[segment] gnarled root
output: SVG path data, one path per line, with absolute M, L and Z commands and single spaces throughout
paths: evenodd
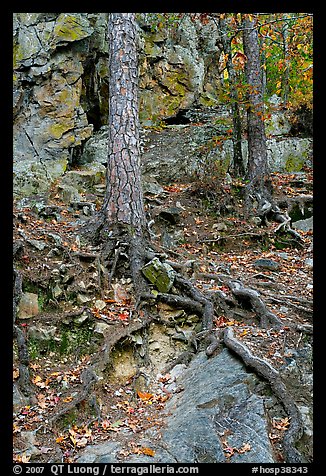
M 246 365 L 254 369 L 259 374 L 268 381 L 274 393 L 279 399 L 288 415 L 291 420 L 290 427 L 286 432 L 283 441 L 283 445 L 286 461 L 289 463 L 302 463 L 302 456 L 295 447 L 296 442 L 303 436 L 303 424 L 301 415 L 292 397 L 289 393 L 279 374 L 269 363 L 262 359 L 253 355 L 247 347 L 234 337 L 232 328 L 228 327 L 223 331 L 223 341 L 226 346 L 240 357 Z

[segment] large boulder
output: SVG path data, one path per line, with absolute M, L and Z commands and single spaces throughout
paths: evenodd
M 140 455 L 129 456 L 128 463 L 227 463 L 275 463 L 273 451 L 269 438 L 265 407 L 268 397 L 260 396 L 255 390 L 260 383 L 258 379 L 253 373 L 249 373 L 241 362 L 232 355 L 228 350 L 224 349 L 220 354 L 210 359 L 202 352 L 195 357 L 187 369 L 184 365 L 177 374 L 175 393 L 168 402 L 164 411 L 166 425 L 160 430 L 161 436 L 157 439 L 155 430 L 151 429 L 144 433 L 141 444 L 154 450 L 154 456 Z M 113 437 L 111 441 L 86 448 L 77 460 L 78 463 L 96 463 L 121 462 L 119 455 L 121 446 Z

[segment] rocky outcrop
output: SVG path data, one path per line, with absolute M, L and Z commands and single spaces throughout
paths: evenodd
M 263 385 L 253 373 L 248 373 L 243 365 L 225 349 L 218 355 L 208 360 L 204 353 L 199 353 L 192 361 L 188 368 L 183 363 L 176 367 L 174 386 L 168 389 L 174 392 L 165 409 L 166 425 L 160 431 L 162 436 L 157 440 L 152 428 L 144 434 L 143 445 L 154 450 L 154 456 L 139 455 L 129 456 L 128 463 L 220 463 L 224 462 L 239 463 L 274 463 L 275 459 L 269 438 L 265 412 L 265 406 L 271 406 L 270 398 L 259 395 L 258 387 Z M 87 448 L 78 459 L 78 463 L 96 463 L 121 462 L 119 455 L 122 446 L 113 439 L 105 443 Z
M 158 120 L 175 115 L 181 109 L 187 109 L 195 104 L 201 104 L 207 106 L 212 106 L 218 104 L 218 91 L 220 87 L 220 76 L 218 70 L 218 62 L 220 51 L 216 44 L 219 36 L 216 24 L 212 21 L 206 24 L 191 20 L 189 16 L 185 16 L 179 24 L 170 30 L 164 28 L 156 31 L 151 30 L 149 22 L 141 21 L 140 25 L 143 32 L 141 36 L 142 50 L 140 57 L 140 120 L 145 125 L 152 125 Z
M 14 17 L 14 46 L 13 50 L 14 82 L 13 103 L 14 113 L 13 141 L 14 159 L 14 191 L 19 195 L 30 195 L 48 190 L 50 184 L 64 173 L 69 165 L 78 155 L 83 144 L 98 128 L 107 123 L 108 109 L 108 47 L 106 36 L 108 13 L 16 13 Z M 208 91 L 217 91 L 219 79 L 216 68 L 218 61 L 219 51 L 216 45 L 217 30 L 215 25 L 204 25 L 186 18 L 174 33 L 174 38 L 165 28 L 152 32 L 149 22 L 139 16 L 140 44 L 140 117 L 144 124 L 153 124 L 162 118 L 175 115 L 181 108 L 188 108 L 196 102 L 205 102 Z M 217 103 L 212 93 L 210 103 Z
M 94 30 L 85 14 L 36 14 L 21 13 L 14 16 L 14 137 L 13 145 L 14 155 L 14 189 L 27 195 L 48 189 L 50 183 L 63 174 L 66 169 L 71 150 L 91 135 L 93 128 L 88 122 L 86 114 L 81 104 L 83 61 L 87 48 L 87 42 Z
M 141 134 L 142 140 L 142 154 L 141 163 L 143 175 L 147 177 L 153 177 L 162 183 L 181 180 L 191 180 L 197 172 L 204 172 L 208 168 L 223 175 L 226 173 L 233 159 L 233 143 L 225 134 L 225 130 L 232 118 L 219 109 L 215 109 L 215 116 L 200 125 L 194 124 L 170 125 L 159 132 L 143 130 Z M 311 165 L 313 144 L 311 138 L 272 136 L 267 141 L 269 167 L 272 172 L 297 172 L 307 165 Z M 108 153 L 108 130 L 105 125 L 86 142 L 80 163 L 96 162 L 106 164 Z M 242 142 L 244 162 L 247 163 L 248 153 L 248 144 L 245 138 Z

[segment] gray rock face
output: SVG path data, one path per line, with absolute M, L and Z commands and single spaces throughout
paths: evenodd
M 156 451 L 153 457 L 142 455 L 128 459 L 128 463 L 144 462 L 149 463 L 219 463 L 223 462 L 240 463 L 274 463 L 274 459 L 267 428 L 263 397 L 255 394 L 254 390 L 258 380 L 254 374 L 247 372 L 244 366 L 225 349 L 220 354 L 210 359 L 200 352 L 187 368 L 177 374 L 176 379 L 177 387 L 183 390 L 173 394 L 164 411 L 166 415 L 166 426 L 161 431 L 163 437 L 155 441 L 155 434 L 144 435 L 144 445 Z M 99 463 L 118 462 L 118 452 L 122 447 L 113 440 L 103 444 L 86 448 L 77 462 L 90 462 Z M 235 452 L 233 456 L 227 458 L 227 447 L 240 448 L 248 448 L 242 452 Z
M 98 129 L 107 123 L 108 111 L 108 47 L 106 35 L 108 15 L 104 13 L 16 13 L 13 17 L 13 49 L 14 85 L 13 98 L 14 121 L 13 130 L 14 169 L 14 189 L 17 194 L 25 196 L 47 191 L 50 183 L 62 176 L 75 153 L 92 134 L 94 128 Z M 149 33 L 148 21 L 139 17 L 140 49 L 140 120 L 154 125 L 159 118 L 173 116 L 182 108 L 188 108 L 198 100 L 207 101 L 207 94 L 211 95 L 210 102 L 217 103 L 213 93 L 218 89 L 219 76 L 216 72 L 220 51 L 216 45 L 218 33 L 215 24 L 203 25 L 198 21 L 192 22 L 189 18 L 184 20 L 178 31 L 177 37 L 172 38 L 165 29 Z M 107 155 L 102 163 L 106 164 Z
M 209 360 L 204 353 L 199 354 L 178 382 L 180 386 L 184 387 L 184 391 L 175 395 L 169 402 L 166 411 L 176 408 L 172 415 L 168 420 L 167 428 L 163 435 L 163 440 L 168 446 L 171 453 L 178 462 L 227 462 L 223 448 L 222 439 L 226 430 L 230 430 L 230 434 L 227 438 L 228 445 L 240 449 L 246 443 L 250 444 L 251 450 L 242 454 L 238 453 L 232 457 L 232 462 L 273 462 L 272 449 L 269 441 L 264 412 L 263 399 L 251 392 L 257 378 L 247 372 L 239 361 L 232 357 L 228 351 L 224 350 L 221 354 Z
M 312 231 L 313 229 L 313 217 L 311 217 L 304 220 L 299 220 L 293 223 L 292 226 L 295 229 L 301 230 L 306 232 L 307 231 Z
M 233 147 L 232 140 L 224 140 L 222 145 L 212 147 L 203 155 L 203 148 L 210 144 L 213 136 L 223 133 L 220 125 L 214 125 L 210 121 L 199 126 L 187 125 L 177 125 L 169 127 L 159 133 L 142 131 L 141 136 L 142 152 L 141 161 L 142 173 L 146 176 L 150 176 L 157 179 L 159 183 L 166 183 L 177 180 L 190 180 L 196 172 L 203 172 L 213 164 L 217 165 L 221 173 L 226 173 L 233 159 Z M 308 138 L 289 138 L 272 138 L 267 140 L 269 166 L 271 171 L 288 172 L 300 170 L 304 165 L 308 165 L 312 155 L 312 140 Z M 108 126 L 104 126 L 86 142 L 81 159 L 82 163 L 91 162 L 98 162 L 106 165 L 108 154 Z M 248 156 L 248 146 L 247 141 L 243 140 L 242 147 L 245 164 Z M 226 121 L 229 116 L 225 116 L 224 111 L 216 110 L 215 116 Z

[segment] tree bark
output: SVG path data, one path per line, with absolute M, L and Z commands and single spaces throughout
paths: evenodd
M 262 80 L 258 34 L 254 20 L 251 15 L 243 14 L 243 39 L 244 53 L 246 56 L 245 72 L 248 91 L 247 96 L 248 103 L 247 110 L 248 134 L 248 156 L 247 179 L 248 181 L 246 205 L 247 210 L 251 208 L 257 208 L 260 215 L 260 209 L 264 201 L 269 201 L 270 195 L 268 184 L 269 182 L 268 177 L 269 173 L 268 168 L 266 139 L 264 121 L 263 117 L 264 111 L 262 89 Z M 255 200 L 257 204 L 255 207 Z
M 138 77 L 137 34 L 134 13 L 110 13 L 108 29 L 110 83 L 109 81 L 109 116 L 108 120 L 109 132 L 109 151 L 107 171 L 107 185 L 102 210 L 108 223 L 113 225 L 130 225 L 136 232 L 140 233 L 146 224 L 141 181 L 139 139 Z
M 237 77 L 232 60 L 231 41 L 229 35 L 229 28 L 225 17 L 219 16 L 219 27 L 221 35 L 221 40 L 224 52 L 227 57 L 226 65 L 228 73 L 229 81 L 232 114 L 233 128 L 233 170 L 235 175 L 244 177 L 245 171 L 242 152 L 242 137 L 241 118 L 239 104 L 239 99 L 236 87 Z
M 282 94 L 283 104 L 286 105 L 288 101 L 289 93 L 289 85 L 290 67 L 289 46 L 288 29 L 289 31 L 288 18 L 289 18 L 288 14 L 283 14 L 284 21 L 282 27 L 283 48 L 284 64 L 284 69 L 282 77 Z

